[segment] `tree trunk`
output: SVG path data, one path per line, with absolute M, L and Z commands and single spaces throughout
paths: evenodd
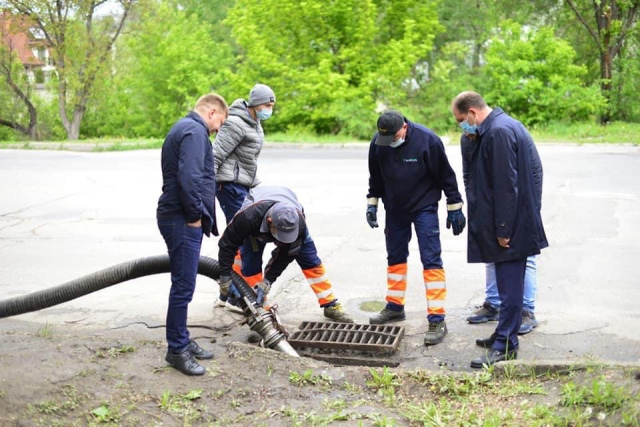
M 602 93 L 607 103 L 607 107 L 601 115 L 599 119 L 601 124 L 608 124 L 611 118 L 610 113 L 610 107 L 612 83 L 612 64 L 613 60 L 612 56 L 609 52 L 609 49 L 607 49 L 601 53 L 601 80 L 602 78 L 601 89 Z
M 73 119 L 67 132 L 68 138 L 70 140 L 78 140 L 79 138 L 80 128 L 83 116 L 84 116 L 84 109 L 76 108 L 73 115 Z

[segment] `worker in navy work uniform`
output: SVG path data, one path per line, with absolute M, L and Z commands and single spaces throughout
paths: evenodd
M 209 134 L 217 131 L 227 118 L 228 108 L 225 99 L 215 93 L 200 97 L 193 111 L 173 125 L 163 142 L 161 158 L 163 185 L 157 208 L 157 223 L 168 250 L 172 283 L 169 298 L 166 323 L 166 335 L 168 350 L 165 359 L 172 366 L 187 375 L 202 375 L 207 371 L 195 359 L 213 359 L 213 353 L 203 349 L 194 341 L 190 339 L 187 323 L 188 305 L 193 297 L 203 235 L 217 234 L 214 202 L 215 192 L 215 181 L 212 145 Z
M 516 358 L 519 345 L 518 334 L 522 320 L 525 272 L 528 257 L 539 254 L 548 244 L 541 217 L 542 175 L 542 164 L 532 137 L 522 123 L 512 118 L 499 108 L 492 109 L 478 93 L 469 91 L 460 93 L 453 101 L 451 108 L 453 115 L 464 133 L 461 147 L 468 205 L 469 228 L 468 233 L 468 263 L 494 263 L 500 306 L 498 325 L 491 337 L 475 340 L 478 346 L 489 349 L 484 355 L 471 361 L 471 368 L 477 368 L 506 360 Z
M 304 210 L 293 191 L 286 187 L 278 186 L 258 186 L 250 190 L 241 208 L 227 226 L 219 242 L 220 293 L 228 297 L 232 289 L 231 271 L 236 253 L 240 248 L 242 264 L 241 272 L 242 276 L 255 279 L 251 284 L 258 295 L 258 302 L 263 303 L 273 284 L 291 262 L 295 260 L 300 267 L 311 288 L 314 292 L 325 317 L 338 322 L 353 323 L 353 319 L 345 312 L 333 293 L 332 285 L 327 276 L 325 268 L 317 253 L 316 247 L 306 225 Z M 266 244 L 271 242 L 277 245 L 263 273 L 262 264 L 263 254 Z
M 441 139 L 429 129 L 406 119 L 399 112 L 391 110 L 381 115 L 377 123 L 378 132 L 374 136 L 369 149 L 369 187 L 366 216 L 368 224 L 373 228 L 378 227 L 377 218 L 378 199 L 382 199 L 386 211 L 385 232 L 388 265 L 387 270 L 387 284 L 386 307 L 377 315 L 370 319 L 370 324 L 381 324 L 405 319 L 405 295 L 407 284 L 407 261 L 413 223 L 417 237 L 423 269 L 423 277 L 426 295 L 429 327 L 424 339 L 425 346 L 441 343 L 447 333 L 445 318 L 446 283 L 441 254 L 441 246 L 439 234 L 438 205 L 443 191 L 447 197 L 447 228 L 453 228 L 453 235 L 461 234 L 466 223 L 462 210 L 462 199 L 458 189 L 455 173 L 450 165 Z

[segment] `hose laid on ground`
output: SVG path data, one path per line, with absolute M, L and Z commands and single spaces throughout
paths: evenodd
M 142 258 L 119 264 L 58 286 L 2 301 L 0 301 L 0 318 L 10 317 L 51 307 L 129 280 L 151 275 L 170 272 L 170 264 L 168 255 Z M 295 357 L 299 357 L 297 353 L 286 340 L 286 333 L 280 330 L 275 309 L 265 310 L 261 307 L 253 307 L 256 300 L 256 295 L 251 288 L 241 276 L 232 271 L 231 276 L 235 286 L 242 296 L 240 303 L 248 322 L 250 328 L 260 334 L 267 346 Z M 218 262 L 212 258 L 201 256 L 199 260 L 198 273 L 206 276 L 214 280 L 218 279 L 220 275 Z
M 163 255 L 137 259 L 132 261 L 122 263 L 68 282 L 58 286 L 2 301 L 0 301 L 0 318 L 10 317 L 43 309 L 54 306 L 129 280 L 151 275 L 170 272 L 169 255 Z M 219 279 L 219 266 L 217 260 L 201 255 L 197 272 L 214 280 Z M 234 283 L 246 285 L 240 290 L 251 302 L 255 302 L 256 297 L 242 277 L 232 271 L 232 276 Z

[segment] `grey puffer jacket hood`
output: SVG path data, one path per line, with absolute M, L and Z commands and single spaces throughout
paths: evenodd
M 254 188 L 260 182 L 257 178 L 257 161 L 264 142 L 264 133 L 259 119 L 253 119 L 248 111 L 247 102 L 243 99 L 237 99 L 230 105 L 228 118 L 220 129 L 215 139 L 213 148 L 216 173 L 216 181 L 222 183 L 231 182 Z

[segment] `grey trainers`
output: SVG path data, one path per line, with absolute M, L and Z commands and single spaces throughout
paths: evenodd
M 424 342 L 425 346 L 435 345 L 441 343 L 447 334 L 448 330 L 444 320 L 440 322 L 429 322 L 429 326 L 428 330 L 425 335 Z
M 369 321 L 370 324 L 382 324 L 399 321 L 405 320 L 405 314 L 404 309 L 398 311 L 390 310 L 385 307 L 380 313 L 370 318 Z
M 499 318 L 499 309 L 495 308 L 488 302 L 484 301 L 483 305 L 470 316 L 466 320 L 472 324 L 476 324 L 485 323 L 489 321 L 497 321 Z
M 522 318 L 522 322 L 518 332 L 519 335 L 523 335 L 532 332 L 532 330 L 538 326 L 538 322 L 533 312 L 528 310 L 523 310 Z
M 324 309 L 324 316 L 327 318 L 340 323 L 354 323 L 354 320 L 345 312 L 340 303 L 336 303 L 335 305 L 326 307 Z

